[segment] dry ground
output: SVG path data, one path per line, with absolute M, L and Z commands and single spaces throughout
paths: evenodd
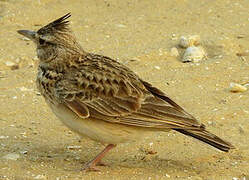
M 236 53 L 248 52 L 249 38 L 249 1 L 229 0 L 210 1 L 194 0 L 160 0 L 156 1 L 144 0 L 125 1 L 111 0 L 102 1 L 94 0 L 77 1 L 47 0 L 0 0 L 0 179 L 55 179 L 59 180 L 70 179 L 190 179 L 218 180 L 222 179 L 249 180 L 249 91 L 241 93 L 231 93 L 228 89 L 230 82 L 245 83 L 249 81 L 249 56 L 238 57 Z M 36 90 L 35 83 L 37 60 L 35 56 L 35 48 L 32 42 L 24 40 L 15 30 L 22 29 L 36 29 L 69 12 L 72 12 L 71 25 L 75 33 L 85 50 L 113 57 L 126 64 L 144 79 L 159 87 L 189 112 L 206 124 L 209 130 L 234 144 L 238 148 L 228 153 L 222 153 L 202 143 L 174 132 L 166 133 L 156 133 L 140 142 L 120 145 L 108 154 L 104 160 L 109 166 L 101 167 L 102 171 L 85 173 L 80 171 L 81 166 L 104 148 L 99 144 L 88 139 L 81 139 L 64 126 L 60 122 L 52 113 Z M 176 46 L 181 35 L 190 35 L 193 34 L 200 35 L 203 43 L 209 55 L 208 59 L 200 63 L 180 63 L 179 58 L 169 56 L 170 48 Z M 7 65 L 11 62 L 19 65 L 18 69 L 13 70 Z M 13 160 L 8 159 L 7 155 L 16 155 Z M 150 155 L 149 151 L 158 152 Z

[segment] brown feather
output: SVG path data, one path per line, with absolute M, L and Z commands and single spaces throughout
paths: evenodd
M 90 114 L 89 115 L 89 111 L 87 107 L 88 106 L 86 106 L 82 103 L 76 100 L 72 101 L 66 101 L 66 103 L 65 104 L 75 113 L 80 117 L 83 118 L 88 118 Z
M 223 140 L 217 136 L 205 130 L 205 125 L 203 124 L 198 124 L 200 125 L 196 127 L 198 128 L 190 129 L 189 129 L 185 126 L 182 128 L 172 128 L 175 130 L 185 135 L 193 137 L 214 147 L 222 151 L 228 152 L 230 149 L 234 149 L 235 147 L 230 143 Z M 143 82 L 146 87 L 153 95 L 162 99 L 166 102 L 170 104 L 185 114 L 191 116 L 190 121 L 192 120 L 197 122 L 193 116 L 187 113 L 178 105 L 164 94 L 163 92 L 144 81 Z M 180 121 L 184 122 L 180 119 L 178 119 L 179 123 Z
M 72 16 L 70 15 L 72 14 L 68 13 L 67 14 L 61 17 L 45 26 L 38 30 L 37 33 L 43 35 L 41 34 L 51 33 L 55 33 L 59 31 L 68 31 L 69 29 L 68 30 L 69 21 L 67 21 L 65 20 Z
M 174 129 L 177 131 L 185 135 L 190 136 L 208 144 L 222 151 L 227 152 L 231 149 L 233 149 L 235 148 L 232 144 L 228 142 L 223 140 L 217 136 L 209 132 L 204 129 L 200 130 L 192 130 L 178 129 Z

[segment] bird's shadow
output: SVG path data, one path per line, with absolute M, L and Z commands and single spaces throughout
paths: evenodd
M 110 167 L 114 168 L 114 166 L 117 166 L 122 168 L 126 168 L 145 169 L 149 171 L 151 170 L 151 169 L 159 171 L 168 171 L 166 172 L 173 171 L 193 171 L 193 170 L 186 162 L 178 160 L 168 159 L 158 157 L 157 155 L 149 158 L 141 156 L 135 156 L 137 155 L 133 156 L 133 157 L 122 160 L 113 159 L 112 162 L 112 166 Z
M 36 147 L 32 147 L 26 155 L 26 159 L 32 163 L 37 163 L 38 166 L 41 162 L 44 163 L 54 164 L 55 169 L 62 170 L 60 171 L 76 172 L 80 171 L 84 165 L 86 163 L 96 156 L 102 149 L 95 146 L 82 145 L 80 149 L 75 149 L 69 150 L 71 149 L 66 148 L 71 145 L 64 144 L 63 146 L 57 147 L 51 147 L 47 145 Z M 178 160 L 161 158 L 157 155 L 146 155 L 149 157 L 146 157 L 138 152 L 138 154 L 129 155 L 123 154 L 123 157 L 113 155 L 119 152 L 112 152 L 112 154 L 109 154 L 101 161 L 108 165 L 105 167 L 99 167 L 104 171 L 108 168 L 112 170 L 117 169 L 121 170 L 123 169 L 142 169 L 150 171 L 152 169 L 155 171 L 165 171 L 169 172 L 172 171 L 181 172 L 185 171 L 197 173 L 199 169 L 194 169 L 190 166 L 188 162 Z

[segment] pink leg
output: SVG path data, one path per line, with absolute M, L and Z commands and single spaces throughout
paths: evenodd
M 89 162 L 84 166 L 83 170 L 88 171 L 98 171 L 100 170 L 95 167 L 101 160 L 105 155 L 106 153 L 116 146 L 117 145 L 111 144 L 110 144 L 106 146 L 104 150 L 97 155 L 94 159 Z

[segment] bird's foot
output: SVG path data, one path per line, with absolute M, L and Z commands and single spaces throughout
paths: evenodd
M 101 170 L 97 168 L 95 164 L 89 163 L 87 163 L 82 169 L 82 171 L 93 171 L 97 172 Z
M 82 170 L 85 171 L 100 171 L 97 167 L 96 169 L 96 165 L 102 166 L 106 166 L 106 164 L 102 163 L 101 160 L 107 152 L 116 146 L 117 145 L 111 144 L 109 144 L 103 151 L 96 156 L 93 160 L 89 162 L 84 166 Z

